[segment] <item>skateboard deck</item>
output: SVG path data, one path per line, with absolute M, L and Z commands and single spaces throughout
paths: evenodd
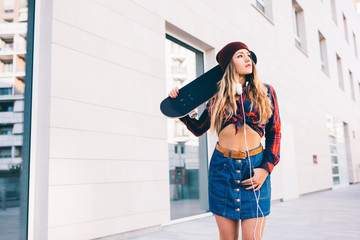
M 179 90 L 178 96 L 175 98 L 168 97 L 163 100 L 160 105 L 160 109 L 162 113 L 166 116 L 170 118 L 179 118 L 184 116 L 188 114 L 193 110 L 200 106 L 212 97 L 218 90 L 217 86 L 217 82 L 220 81 L 224 73 L 220 66 L 218 65 L 211 69 L 189 83 L 181 88 Z

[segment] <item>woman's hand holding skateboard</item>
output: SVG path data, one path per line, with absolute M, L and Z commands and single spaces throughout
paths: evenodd
M 221 80 L 224 73 L 220 66 L 218 65 L 205 73 L 181 87 L 172 87 L 170 92 L 166 98 L 161 101 L 160 106 L 160 110 L 166 117 L 180 119 L 178 118 L 184 117 L 210 99 L 218 90 L 217 83 Z
M 168 96 L 172 98 L 176 98 L 179 92 L 179 88 L 177 87 L 176 87 L 172 89 Z
M 177 97 L 179 92 L 179 88 L 178 87 L 174 87 L 176 88 L 173 88 L 169 94 L 167 95 L 172 98 L 176 98 Z M 195 109 L 191 111 L 188 115 L 192 118 L 196 118 L 198 115 L 197 110 Z

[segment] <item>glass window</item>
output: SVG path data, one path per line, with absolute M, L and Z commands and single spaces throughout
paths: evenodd
M 319 32 L 318 31 L 319 37 L 320 53 L 321 63 L 321 67 L 324 73 L 325 72 L 327 75 L 329 71 L 327 70 L 329 69 L 328 67 L 327 50 L 327 45 L 325 37 Z
M 13 110 L 13 102 L 4 102 L 0 103 L 0 112 L 12 112 Z
M 12 51 L 13 49 L 13 44 L 14 46 L 13 41 L 13 39 L 8 39 L 10 40 L 4 40 L 4 44 L 5 42 L 4 46 L 4 50 L 7 51 Z
M 25 83 L 32 80 L 31 68 L 25 72 L 25 60 L 28 40 L 31 47 L 33 39 L 33 30 L 28 34 L 26 29 L 34 29 L 33 25 L 25 21 L 19 19 L 19 16 L 24 14 L 29 15 L 29 19 L 33 20 L 34 1 L 29 1 L 31 12 L 27 10 L 28 0 L 4 0 L 1 7 L 3 16 L 0 20 L 0 51 L 6 52 L 2 57 L 0 64 L 0 72 L 5 73 L 0 75 L 0 95 L 2 100 L 0 103 L 0 140 L 1 144 L 0 151 L 0 239 L 7 239 L 11 240 L 26 239 L 27 229 L 28 201 L 28 165 L 29 139 L 27 135 L 26 142 L 27 147 L 23 149 L 24 136 L 24 132 L 28 135 L 30 131 L 29 122 L 24 123 L 24 105 L 31 106 L 31 104 L 21 104 L 30 100 L 30 98 L 25 99 Z M 19 69 L 22 69 L 20 74 L 12 72 Z M 32 55 L 27 57 L 32 60 Z M 28 113 L 26 114 L 29 120 Z
M 332 17 L 335 23 L 337 24 L 336 9 L 335 0 L 331 0 L 331 11 Z
M 293 6 L 293 24 L 294 32 L 295 44 L 305 52 L 306 52 L 306 34 L 305 27 L 304 12 L 300 5 L 299 5 L 297 1 L 293 0 L 292 2 Z
M 348 33 L 347 24 L 347 20 L 344 14 L 343 13 L 343 18 L 344 32 L 345 38 L 347 42 L 349 42 Z
M 334 164 L 338 164 L 338 160 L 337 156 L 331 156 L 331 163 Z
M 261 11 L 265 13 L 265 4 L 264 0 L 256 0 L 256 5 Z
M 336 144 L 336 137 L 331 135 L 329 135 L 329 142 L 335 144 Z
M 355 55 L 358 56 L 357 42 L 355 33 L 353 31 L 353 42 Z
M 171 219 L 176 219 L 207 212 L 208 210 L 207 187 L 207 161 L 206 134 L 200 137 L 194 136 L 179 119 L 168 119 L 168 142 L 170 151 L 169 156 L 170 197 L 170 207 Z M 189 83 L 203 72 L 203 53 L 196 49 L 178 40 L 171 36 L 167 35 L 165 40 L 166 50 L 166 83 L 167 93 L 176 86 L 180 88 Z
M 349 69 L 349 73 L 350 87 L 352 100 L 355 101 L 355 93 L 354 88 L 353 75 L 351 71 Z
M 4 124 L 0 125 L 0 135 L 10 135 L 12 134 L 13 124 Z
M 1 147 L 0 150 L 0 158 L 11 158 L 11 147 Z
M 4 7 L 4 9 L 5 13 L 9 12 L 13 12 L 14 10 L 14 6 L 15 0 L 5 0 L 3 1 Z
M 296 44 L 297 46 L 301 47 L 300 33 L 299 28 L 299 20 L 298 11 L 294 8 L 293 7 L 294 21 L 293 19 L 294 23 L 294 29 Z
M 12 91 L 12 88 L 0 88 L 0 95 L 11 95 Z
M 253 6 L 261 12 L 264 13 L 262 14 L 268 18 L 268 20 L 272 21 L 273 17 L 272 10 L 272 0 L 251 0 L 251 2 L 252 6 Z
M 338 55 L 337 53 L 336 55 L 337 62 L 338 78 L 339 82 L 339 86 L 344 92 L 344 85 L 343 74 L 342 63 L 341 59 Z
M 330 153 L 335 154 L 337 154 L 336 147 L 337 146 L 331 145 L 330 146 Z
M 12 72 L 13 70 L 13 62 L 11 61 L 6 62 L 2 63 L 4 64 L 4 72 Z
M 17 146 L 16 145 L 15 150 L 14 156 L 18 158 L 22 156 L 21 153 L 21 146 Z
M 333 166 L 332 169 L 332 174 L 339 174 L 339 167 L 337 166 Z
M 340 180 L 339 176 L 334 176 L 333 179 L 333 184 L 335 185 L 339 185 L 340 184 Z

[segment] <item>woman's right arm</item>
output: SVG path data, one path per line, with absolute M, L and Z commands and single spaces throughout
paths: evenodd
M 186 126 L 194 135 L 198 137 L 204 134 L 210 127 L 210 118 L 211 116 L 209 112 L 210 100 L 207 104 L 205 109 L 198 120 L 194 118 L 190 118 L 189 115 L 179 118 L 179 120 L 183 122 Z M 175 98 L 178 94 L 179 90 L 176 86 L 169 94 L 169 97 Z

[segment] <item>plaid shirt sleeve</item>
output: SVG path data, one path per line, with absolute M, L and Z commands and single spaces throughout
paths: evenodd
M 211 117 L 209 112 L 210 100 L 206 105 L 206 107 L 198 120 L 194 118 L 190 118 L 189 115 L 187 115 L 181 118 L 178 119 L 183 122 L 186 126 L 194 135 L 198 137 L 204 134 L 210 127 L 210 117 Z
M 273 113 L 265 127 L 265 148 L 263 152 L 263 159 L 260 168 L 266 169 L 270 175 L 274 167 L 280 160 L 280 151 L 281 129 L 281 124 L 279 112 L 279 108 L 277 100 L 277 96 L 274 89 L 270 84 L 269 87 L 272 107 Z

